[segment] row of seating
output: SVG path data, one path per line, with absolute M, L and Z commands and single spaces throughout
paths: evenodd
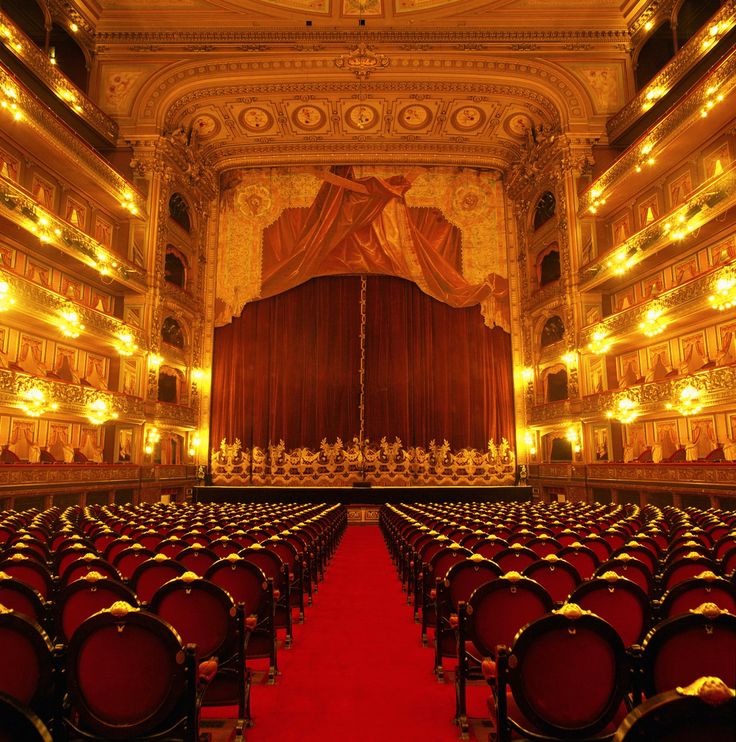
M 276 637 L 278 627 L 290 632 L 292 609 L 304 616 L 303 585 L 294 576 L 301 567 L 315 575 L 314 591 L 347 523 L 345 508 L 334 506 L 157 505 L 132 508 L 91 508 L 2 514 L 3 557 L 0 567 L 16 574 L 0 573 L 0 656 L 15 657 L 21 646 L 24 656 L 0 670 L 0 690 L 29 706 L 51 725 L 56 739 L 69 732 L 75 737 L 89 733 L 131 738 L 139 734 L 125 719 L 159 731 L 176 721 L 178 738 L 197 739 L 192 713 L 199 705 L 237 705 L 239 734 L 251 719 L 249 704 L 250 674 L 245 659 L 268 658 L 269 677 L 272 682 L 277 674 Z M 211 550 L 213 558 L 195 562 L 198 573 L 168 555 L 136 541 L 155 532 L 161 543 L 172 540 L 171 530 L 182 547 L 178 556 L 193 547 L 197 560 Z M 118 569 L 127 550 L 141 556 L 132 572 Z M 44 571 L 50 576 L 46 601 L 32 585 Z M 172 706 L 167 689 L 178 688 L 184 695 Z M 177 648 L 159 668 L 156 652 L 173 650 Z M 302 551 L 281 537 L 299 534 Z M 161 669 L 177 677 L 169 683 L 161 683 Z M 94 678 L 93 668 L 106 668 L 104 678 Z M 229 549 L 215 552 L 203 543 L 225 546 Z M 287 559 L 285 563 L 278 554 L 288 542 Z M 55 639 L 54 647 L 41 623 Z M 99 653 L 93 665 L 86 661 Z M 84 666 L 84 679 L 76 677 Z
M 426 642 L 428 628 L 434 630 L 435 670 L 442 677 L 444 658 L 456 657 L 456 719 L 463 734 L 467 734 L 466 683 L 485 675 L 495 689 L 497 647 L 511 647 L 520 628 L 552 614 L 555 606 L 575 604 L 577 610 L 596 615 L 636 661 L 627 658 L 629 692 L 650 695 L 656 687 L 641 680 L 658 641 L 649 642 L 649 655 L 642 655 L 638 645 L 655 622 L 709 602 L 700 619 L 712 628 L 715 620 L 728 645 L 719 656 L 702 654 L 700 660 L 733 686 L 736 682 L 736 649 L 732 646 L 736 608 L 736 575 L 718 576 L 719 564 L 711 558 L 716 545 L 728 554 L 736 519 L 729 513 L 627 508 L 568 504 L 550 507 L 527 504 L 424 505 L 388 506 L 381 512 L 381 522 L 388 545 Z M 509 569 L 520 554 L 529 558 L 522 569 Z M 709 553 L 691 552 L 694 544 L 702 546 Z

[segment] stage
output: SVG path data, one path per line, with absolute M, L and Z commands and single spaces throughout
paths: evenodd
M 531 502 L 532 489 L 528 486 L 430 487 L 265 487 L 221 486 L 200 486 L 193 489 L 194 502 L 210 502 L 214 503 L 233 502 L 239 503 L 256 502 L 315 502 L 331 504 L 360 505 L 376 507 L 386 503 L 427 502 Z

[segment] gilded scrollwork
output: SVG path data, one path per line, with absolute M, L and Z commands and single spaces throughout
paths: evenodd
M 446 440 L 439 444 L 432 441 L 427 449 L 420 447 L 405 447 L 398 438 L 390 441 L 384 437 L 377 445 L 356 438 L 346 447 L 339 437 L 332 445 L 324 438 L 318 451 L 307 448 L 287 449 L 283 440 L 264 448 L 242 449 L 238 438 L 232 445 L 223 438 L 219 450 L 213 449 L 210 457 L 214 484 L 277 486 L 324 486 L 345 485 L 366 480 L 378 486 L 424 485 L 429 486 L 458 485 L 464 486 L 509 484 L 514 481 L 516 466 L 515 452 L 505 438 L 498 444 L 490 440 L 486 451 L 468 448 L 453 451 Z

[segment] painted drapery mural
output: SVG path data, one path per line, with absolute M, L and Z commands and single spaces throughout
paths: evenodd
M 480 306 L 486 325 L 509 329 L 507 266 L 503 218 L 503 190 L 496 173 L 465 168 L 412 169 L 408 167 L 337 166 L 329 169 L 312 167 L 233 170 L 223 174 L 219 219 L 218 285 L 216 301 L 216 326 L 227 324 L 248 302 L 277 295 L 316 276 L 354 274 L 381 274 L 409 279 L 428 295 L 453 307 Z

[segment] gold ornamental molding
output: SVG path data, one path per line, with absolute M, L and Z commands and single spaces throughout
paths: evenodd
M 374 48 L 364 43 L 361 43 L 348 54 L 344 54 L 335 59 L 334 62 L 337 67 L 354 73 L 359 80 L 364 80 L 368 78 L 371 73 L 378 70 L 387 68 L 390 64 L 389 58 L 384 54 L 375 52 Z
M 736 22 L 736 0 L 727 0 L 707 24 L 682 47 L 672 60 L 631 100 L 607 122 L 607 131 L 610 140 L 615 140 L 634 124 L 644 113 L 663 97 L 708 53 L 715 47 Z M 710 30 L 715 24 L 720 29 L 716 38 Z
M 118 132 L 118 124 L 99 108 L 54 65 L 50 64 L 49 57 L 18 28 L 8 16 L 0 10 L 0 42 L 32 72 L 66 107 L 80 118 L 111 144 L 116 144 Z
M 86 417 L 88 406 L 99 398 L 104 398 L 110 409 L 117 412 L 121 421 L 132 422 L 143 422 L 145 418 L 143 400 L 117 392 L 105 391 L 77 384 L 38 377 L 21 372 L 0 368 L 0 405 L 7 408 L 18 408 L 18 415 L 22 414 L 19 405 L 21 394 L 33 387 L 42 387 L 50 400 L 58 404 L 60 409 L 59 414 L 68 413 Z
M 324 28 L 313 27 L 308 30 L 252 29 L 240 31 L 197 31 L 185 30 L 152 32 L 114 31 L 98 31 L 95 35 L 98 54 L 120 53 L 120 49 L 114 47 L 134 45 L 136 53 L 164 51 L 169 54 L 172 46 L 190 46 L 201 52 L 227 51 L 230 46 L 245 51 L 261 52 L 285 46 L 295 50 L 310 50 L 317 44 L 338 44 L 351 47 L 355 44 L 356 32 L 352 29 Z M 360 37 L 366 45 L 386 45 L 409 46 L 410 50 L 431 50 L 438 47 L 449 47 L 459 51 L 495 49 L 500 46 L 523 45 L 543 45 L 551 47 L 585 44 L 605 47 L 629 45 L 629 31 L 619 28 L 613 29 L 552 31 L 475 29 L 448 29 L 432 30 L 389 28 L 377 30 L 360 29 Z
M 39 203 L 22 189 L 6 178 L 0 176 L 0 213 L 14 223 L 38 237 L 41 242 L 52 244 L 68 255 L 139 292 L 144 291 L 146 285 L 140 276 L 143 272 L 142 268 L 134 265 L 97 241 L 75 226 L 42 207 Z
M 58 312 L 68 307 L 70 302 L 69 298 L 17 276 L 5 269 L 2 280 L 7 281 L 15 298 L 19 300 L 23 311 L 35 317 L 48 314 L 48 322 L 57 323 Z M 77 302 L 73 302 L 74 308 L 87 331 L 96 337 L 113 345 L 120 340 L 120 333 L 129 334 L 136 345 L 144 352 L 146 340 L 141 330 L 122 321 Z
M 265 448 L 242 449 L 238 438 L 232 444 L 223 439 L 219 449 L 212 449 L 210 464 L 214 484 L 240 486 L 343 486 L 358 482 L 368 482 L 377 486 L 489 486 L 514 484 L 516 464 L 514 451 L 504 438 L 497 446 L 491 439 L 486 450 L 466 449 L 452 451 L 447 440 L 440 445 L 432 441 L 427 449 L 419 447 L 404 448 L 399 438 L 390 443 L 385 437 L 377 445 L 355 439 L 346 447 L 339 438 L 331 445 L 324 438 L 319 449 L 300 448 L 287 450 L 283 441 Z
M 674 484 L 687 488 L 694 486 L 720 488 L 731 491 L 736 483 L 736 467 L 731 462 L 709 465 L 696 462 L 669 463 L 663 464 L 649 463 L 645 464 L 633 462 L 628 464 L 610 464 L 596 463 L 587 465 L 587 481 L 589 485 L 593 482 L 609 482 L 621 485 L 630 485 L 635 483 L 658 484 L 666 485 L 670 487 Z

